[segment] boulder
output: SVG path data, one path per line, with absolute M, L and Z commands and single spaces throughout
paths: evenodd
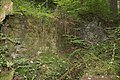
M 83 25 L 85 26 L 80 27 L 80 38 L 91 43 L 94 43 L 106 40 L 107 38 L 107 36 L 106 36 L 104 28 L 103 28 L 101 23 L 96 20 L 94 20 L 90 22 L 87 22 Z
M 4 20 L 7 15 L 12 15 L 13 13 L 13 2 L 10 0 L 1 0 L 0 13 L 0 23 Z

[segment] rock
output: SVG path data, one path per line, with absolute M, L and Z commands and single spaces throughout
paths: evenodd
M 6 15 L 5 16 L 5 11 L 1 10 L 3 11 L 0 11 L 0 23 L 4 20 Z
M 13 13 L 13 2 L 10 0 L 1 0 L 0 13 L 0 23 L 5 19 L 6 15 L 12 15 Z
M 86 25 L 84 27 L 80 27 L 80 38 L 84 40 L 89 42 L 94 43 L 106 40 L 107 38 L 106 33 L 105 35 L 104 29 L 103 29 L 101 24 L 96 20 L 97 21 L 94 20 L 90 22 L 89 22 L 83 25 Z

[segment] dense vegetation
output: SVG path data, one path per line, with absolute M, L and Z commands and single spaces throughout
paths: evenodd
M 108 0 L 13 0 L 14 6 L 14 11 L 12 16 L 6 16 L 5 20 L 1 23 L 0 38 L 0 80 L 80 80 L 84 76 L 114 76 L 115 80 L 119 80 L 120 78 L 120 26 L 119 17 L 120 9 L 118 9 L 118 13 L 113 13 L 118 16 L 117 17 L 113 17 Z M 52 50 L 50 47 L 48 52 L 47 51 L 43 53 L 39 51 L 39 44 L 33 48 L 32 40 L 31 39 L 31 44 L 28 43 L 31 38 L 37 42 L 35 33 L 37 34 L 42 33 L 38 31 L 42 28 L 42 32 L 49 35 L 50 37 L 52 32 L 57 35 L 56 43 L 57 49 L 55 53 L 50 51 L 51 50 Z M 103 31 L 107 37 L 105 40 L 99 40 L 97 41 L 96 37 L 93 38 L 96 40 L 85 40 L 80 37 L 80 33 L 79 29 L 81 28 L 81 25 L 85 25 L 90 23 L 92 21 L 97 21 L 99 26 L 99 24 L 101 24 Z M 13 30 L 16 29 L 20 27 L 17 23 L 21 25 L 25 24 L 25 28 L 27 25 L 28 32 L 21 35 L 15 36 L 15 34 L 19 34 L 20 32 L 16 30 L 17 31 Z M 23 49 L 17 50 L 16 46 L 22 46 Z M 23 46 L 27 47 L 28 50 L 24 50 Z M 4 26 L 6 28 L 7 25 L 8 29 L 9 30 L 4 30 Z M 45 35 L 40 34 L 40 35 L 42 39 Z M 55 33 L 53 27 L 55 27 Z M 83 28 L 82 32 L 85 32 Z M 27 37 L 23 35 L 27 34 Z M 50 45 L 47 42 L 46 45 Z M 50 39 L 52 38 L 48 38 L 46 39 Z M 53 38 L 56 37 L 55 35 Z M 19 21 L 20 19 L 21 23 Z M 28 36 L 31 35 L 30 37 Z M 14 52 L 15 54 L 12 53 Z

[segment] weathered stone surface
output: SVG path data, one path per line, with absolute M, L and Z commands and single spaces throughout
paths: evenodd
M 6 15 L 5 16 L 5 11 L 1 10 L 0 13 L 0 23 L 4 20 Z
M 0 23 L 4 20 L 6 15 L 12 15 L 13 13 L 13 2 L 10 0 L 1 0 L 0 13 Z
M 90 22 L 88 22 L 84 24 L 85 26 L 80 27 L 80 38 L 84 40 L 89 42 L 94 43 L 101 41 L 103 41 L 107 39 L 107 37 L 101 24 L 99 23 L 97 23 L 99 22 L 94 20 Z
M 46 27 L 41 21 L 40 19 L 36 20 L 32 17 L 29 16 L 29 18 L 26 16 L 18 14 L 19 15 L 10 16 L 9 21 L 8 19 L 8 24 L 7 28 L 4 32 L 7 36 L 11 37 L 16 39 L 16 40 L 21 42 L 22 49 L 18 47 L 18 51 L 16 48 L 15 50 L 16 46 L 8 45 L 13 47 L 11 47 L 11 52 L 13 56 L 13 57 L 20 56 L 13 53 L 24 54 L 26 53 L 31 54 L 33 54 L 30 56 L 35 55 L 40 55 L 42 53 L 56 53 L 56 28 L 54 26 L 50 26 Z M 25 49 L 25 51 L 22 50 Z
M 58 38 L 57 41 L 57 45 L 59 46 L 57 46 L 61 52 L 62 51 L 68 50 L 70 51 L 69 49 L 71 45 L 68 44 L 68 37 L 73 36 L 73 37 L 77 37 L 80 39 L 78 40 L 82 40 L 86 41 L 91 44 L 94 44 L 98 42 L 101 42 L 107 39 L 107 34 L 105 32 L 104 28 L 100 22 L 98 22 L 98 19 L 94 19 L 91 21 L 86 21 L 81 19 L 79 22 L 75 22 L 70 20 L 66 20 L 62 19 L 64 20 L 60 19 L 57 19 L 55 23 L 57 25 L 55 25 L 57 29 Z

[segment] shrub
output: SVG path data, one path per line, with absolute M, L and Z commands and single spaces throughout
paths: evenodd
M 48 11 L 45 7 L 41 7 L 40 5 L 35 6 L 34 4 L 36 3 L 28 0 L 14 0 L 14 12 L 17 13 L 21 13 L 26 15 L 30 15 L 37 18 L 40 18 L 41 16 L 50 17 L 50 18 L 53 17 L 49 10 Z
M 89 15 L 89 13 L 93 14 L 94 15 L 99 15 L 97 16 L 107 18 L 109 13 L 109 8 L 107 0 L 87 0 L 83 2 L 80 2 L 80 0 L 54 0 L 58 5 L 61 9 L 62 10 L 69 15 L 76 18 L 80 16 L 80 14 L 85 14 Z

